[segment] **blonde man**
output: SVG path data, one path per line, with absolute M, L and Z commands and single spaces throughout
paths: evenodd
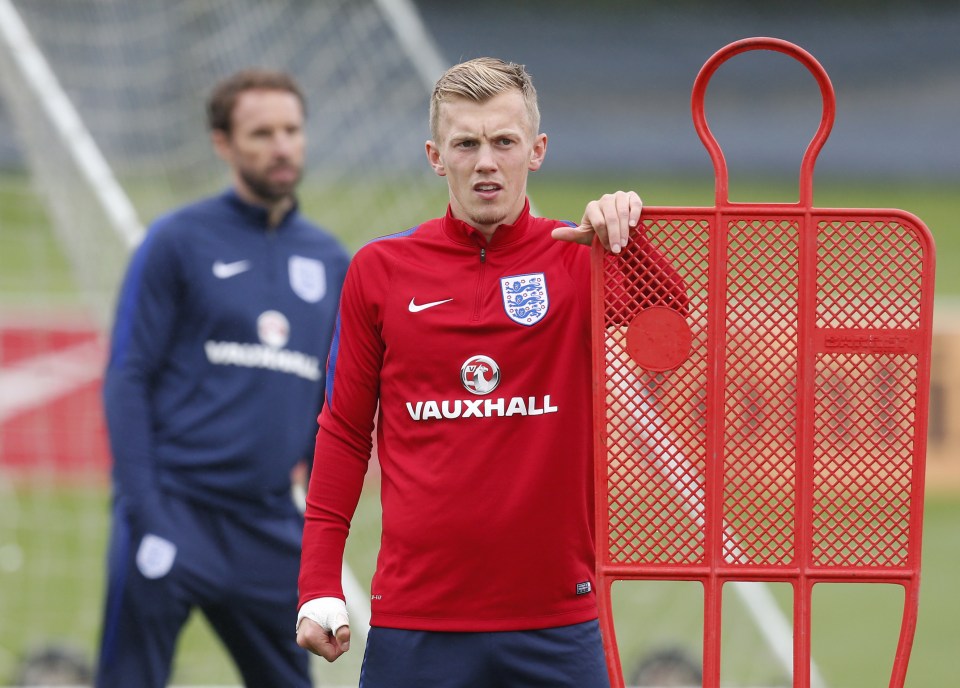
M 609 250 L 619 253 L 640 217 L 641 199 L 633 192 L 615 192 L 588 204 L 579 226 L 531 216 L 526 194 L 528 174 L 542 166 L 548 139 L 540 130 L 536 91 L 524 66 L 482 57 L 453 67 L 437 82 L 430 109 L 431 139 L 425 144 L 429 165 L 449 183 L 449 206 L 445 215 L 364 246 L 354 258 L 345 283 L 316 452 L 317 466 L 310 485 L 300 581 L 299 644 L 332 661 L 349 648 L 349 627 L 339 581 L 345 540 L 368 464 L 376 413 L 383 510 L 383 538 L 372 588 L 372 623 L 360 683 L 365 688 L 543 687 L 596 688 L 608 686 L 595 600 L 593 543 L 589 244 L 596 235 Z

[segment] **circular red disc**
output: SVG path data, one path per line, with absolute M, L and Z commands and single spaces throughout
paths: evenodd
M 673 309 L 662 306 L 655 306 L 643 310 L 636 315 L 628 326 L 626 338 L 627 352 L 640 367 L 655 371 L 665 371 L 675 369 L 689 357 L 692 343 L 692 332 L 683 315 Z

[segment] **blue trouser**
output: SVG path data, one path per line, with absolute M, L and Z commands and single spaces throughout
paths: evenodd
M 372 627 L 367 642 L 359 688 L 610 688 L 598 621 L 584 623 L 554 628 L 524 631 L 468 633 L 413 631 Z
M 168 571 L 165 566 L 166 558 L 144 558 L 140 538 L 132 534 L 120 499 L 116 503 L 108 559 L 108 584 L 96 688 L 163 688 L 169 680 L 177 638 L 192 609 L 200 608 L 234 659 L 246 687 L 309 688 L 310 684 L 308 654 L 295 644 L 295 629 L 302 519 L 293 507 L 283 515 L 236 516 L 171 497 L 164 503 L 175 529 L 176 555 Z

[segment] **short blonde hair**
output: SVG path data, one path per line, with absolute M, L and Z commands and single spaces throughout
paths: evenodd
M 480 57 L 456 65 L 447 70 L 436 83 L 432 95 L 429 114 L 431 135 L 436 142 L 439 138 L 438 134 L 440 114 L 440 104 L 452 98 L 464 98 L 478 103 L 482 103 L 502 93 L 515 89 L 519 90 L 524 99 L 533 135 L 539 134 L 540 118 L 536 92 L 530 75 L 522 65 L 490 57 Z

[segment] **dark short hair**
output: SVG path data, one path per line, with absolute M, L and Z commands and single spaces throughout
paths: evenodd
M 306 114 L 306 98 L 295 80 L 289 73 L 273 70 L 253 68 L 239 71 L 218 82 L 212 90 L 207 103 L 207 121 L 210 129 L 231 133 L 232 114 L 239 96 L 246 91 L 255 90 L 273 90 L 290 92 L 297 97 Z

